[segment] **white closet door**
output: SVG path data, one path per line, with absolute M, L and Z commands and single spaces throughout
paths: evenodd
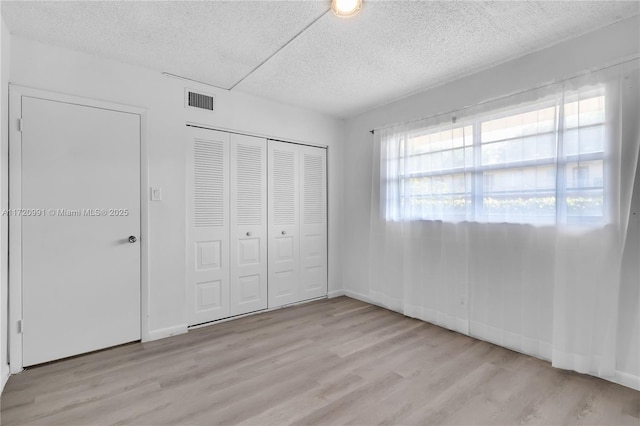
M 327 204 L 326 193 L 326 149 L 306 146 L 300 146 L 300 178 L 301 184 L 300 195 L 300 300 L 305 300 L 325 296 L 327 292 L 327 219 L 326 208 Z
M 229 133 L 188 127 L 189 137 L 189 164 L 187 177 L 188 191 L 188 247 L 187 296 L 189 325 L 194 325 L 230 316 L 229 301 Z
M 269 307 L 275 307 L 300 301 L 299 292 L 299 155 L 298 145 L 273 141 L 268 142 L 268 169 L 269 223 L 269 248 L 268 297 Z
M 237 315 L 267 308 L 267 230 L 266 139 L 242 135 L 231 134 L 231 161 L 230 165 L 231 183 L 230 205 L 231 213 L 230 268 L 230 315 Z

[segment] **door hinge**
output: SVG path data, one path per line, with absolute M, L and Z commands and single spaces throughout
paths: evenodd
M 24 330 L 23 329 L 23 320 L 19 320 L 17 323 L 18 333 L 21 334 L 22 334 Z
M 24 119 L 20 118 L 18 120 L 18 130 L 19 132 L 23 132 L 23 120 Z

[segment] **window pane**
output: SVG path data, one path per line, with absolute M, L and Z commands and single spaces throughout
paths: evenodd
M 567 163 L 566 168 L 566 186 L 568 190 L 572 189 L 589 188 L 603 188 L 604 167 L 603 160 L 595 160 L 593 161 L 584 161 Z
M 547 132 L 551 132 L 555 130 L 555 125 L 556 107 L 550 107 L 546 108 L 509 116 L 494 120 L 483 122 L 481 126 L 481 142 L 484 143 L 507 139 L 518 138 L 539 133 Z
M 462 147 L 472 145 L 472 126 L 465 126 L 422 135 L 413 137 L 409 139 L 408 154 L 410 156 L 420 154 L 428 153 Z
M 471 204 L 471 197 L 468 195 L 426 195 L 424 196 L 414 196 L 409 200 L 410 216 L 417 219 L 430 219 L 435 220 L 456 219 L 461 220 L 465 218 Z
M 467 210 L 471 204 L 471 197 L 467 195 L 452 195 L 444 196 L 431 195 L 420 197 L 412 197 L 410 202 L 411 204 L 412 217 L 420 219 L 446 219 L 457 218 L 464 219 L 467 214 Z
M 567 216 L 574 218 L 574 222 L 579 218 L 591 219 L 589 221 L 596 222 L 601 220 L 604 215 L 604 194 L 603 189 L 591 189 L 585 190 L 568 191 L 566 199 L 567 212 Z
M 489 187 L 483 188 L 484 192 L 497 192 L 514 191 L 527 192 L 545 190 L 543 191 L 555 190 L 556 184 L 556 174 L 554 165 L 547 165 L 543 166 L 531 167 L 512 169 L 503 169 L 483 172 L 483 182 L 490 182 Z
M 473 148 L 469 147 L 464 149 L 465 163 L 465 167 L 473 167 L 474 163 Z
M 481 152 L 482 162 L 483 165 L 491 165 L 506 163 L 507 153 L 506 154 L 508 142 L 498 142 L 488 145 L 484 145 Z
M 551 194 L 546 196 L 542 195 L 531 195 L 505 194 L 500 196 L 490 195 L 483 196 L 483 212 L 488 222 L 527 223 L 554 223 L 556 216 L 556 200 L 555 195 Z
M 424 134 L 409 139 L 407 152 L 408 156 L 406 163 L 408 175 L 424 174 L 462 168 L 473 163 L 472 130 L 472 126 L 466 126 L 428 134 Z
M 471 174 L 454 174 L 435 176 L 416 177 L 409 180 L 409 193 L 407 204 L 410 209 L 410 214 L 412 218 L 433 219 L 443 219 L 450 216 L 461 216 L 463 220 L 471 201 Z
M 556 141 L 555 134 L 547 134 L 523 139 L 523 156 L 522 160 L 531 160 L 550 159 L 555 158 L 557 150 L 556 147 Z
M 564 155 L 570 155 L 604 152 L 605 132 L 604 125 L 599 125 L 597 126 L 593 126 L 581 128 L 575 128 L 564 132 Z
M 471 189 L 471 176 L 463 174 L 456 174 L 454 175 L 430 176 L 409 179 L 409 189 L 411 196 L 439 195 L 448 194 L 463 194 Z
M 528 219 L 524 222 L 538 222 L 535 218 L 539 216 L 544 222 L 548 218 L 555 218 L 556 212 L 556 203 L 555 194 L 556 178 L 555 167 L 552 165 L 483 172 L 483 213 L 489 221 L 505 221 L 509 222 L 518 221 L 518 217 Z
M 604 160 L 595 160 L 593 161 L 584 161 L 567 163 L 565 168 L 566 192 L 565 202 L 567 215 L 571 222 L 600 222 L 604 216 Z
M 555 157 L 555 135 L 551 134 L 542 135 L 485 144 L 481 146 L 482 165 L 492 165 L 523 161 L 532 161 L 542 159 L 551 159 Z
M 604 96 L 598 96 L 567 103 L 564 105 L 565 124 L 565 128 L 570 128 L 604 123 L 605 119 L 605 111 Z

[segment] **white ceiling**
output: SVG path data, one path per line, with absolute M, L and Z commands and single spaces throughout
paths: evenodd
M 638 14 L 640 2 L 596 1 L 513 2 L 491 1 L 365 1 L 362 11 L 353 18 L 342 19 L 325 12 L 330 7 L 330 1 L 304 1 L 110 2 L 2 2 L 2 17 L 13 34 L 175 74 L 221 87 L 248 93 L 346 118 L 419 90 L 523 55 Z M 291 39 L 311 24 L 309 28 L 288 44 Z M 275 53 L 272 57 L 255 71 L 250 72 Z

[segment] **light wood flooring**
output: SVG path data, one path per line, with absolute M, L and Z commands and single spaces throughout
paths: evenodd
M 240 424 L 245 425 L 420 425 L 457 424 L 540 425 L 595 424 L 599 425 L 640 424 L 640 392 L 596 378 L 552 368 L 549 363 L 345 297 L 339 297 L 247 317 L 196 330 L 180 336 L 143 344 L 135 343 L 36 367 L 10 378 L 1 399 L 1 424 L 87 425 L 91 424 L 182 425 Z

